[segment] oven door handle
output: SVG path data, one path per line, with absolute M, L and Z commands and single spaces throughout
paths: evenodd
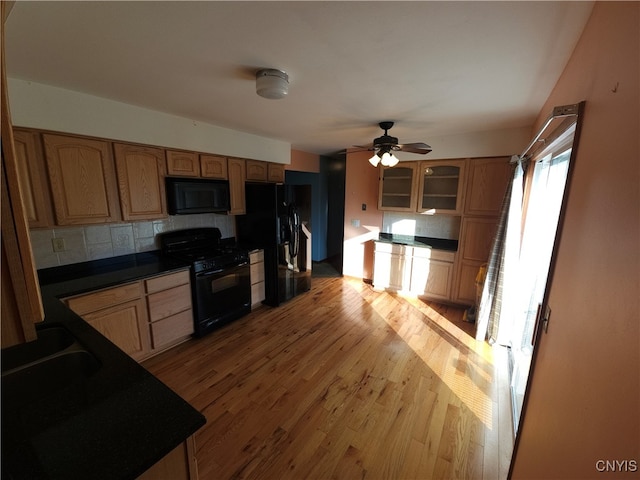
M 211 271 L 201 272 L 197 274 L 196 275 L 197 278 L 202 278 L 210 276 L 219 274 L 225 272 L 231 272 L 241 267 L 248 265 L 248 262 L 244 262 L 239 264 L 238 264 L 226 269 L 225 268 L 221 268 L 216 270 Z
M 216 269 L 218 270 L 203 272 L 201 272 L 195 275 L 197 276 L 195 277 L 202 278 L 218 274 L 223 272 L 225 270 L 223 269 Z

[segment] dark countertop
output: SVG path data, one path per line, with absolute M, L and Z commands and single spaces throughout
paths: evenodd
M 6 401 L 3 388 L 2 417 L 2 479 L 134 479 L 158 461 L 206 423 L 203 415 L 65 306 L 58 298 L 186 268 L 185 264 L 165 260 L 154 252 L 39 270 L 45 320 L 38 328 L 62 324 L 100 363 L 101 367 L 87 378 L 17 405 Z
M 388 243 L 395 243 L 405 245 L 449 251 L 457 251 L 458 247 L 458 240 L 442 239 L 427 237 L 391 234 L 387 233 L 380 233 L 378 241 Z

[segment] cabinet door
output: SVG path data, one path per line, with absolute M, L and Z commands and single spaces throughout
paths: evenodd
M 496 230 L 498 219 L 494 217 L 466 217 L 462 220 L 459 248 L 459 263 L 457 267 L 455 301 L 462 304 L 474 305 L 476 301 L 476 290 L 475 279 L 480 267 L 488 261 Z
M 164 457 L 149 469 L 136 479 L 139 480 L 198 480 L 197 464 L 195 452 L 195 443 L 194 436 L 191 436 Z
M 14 145 L 19 177 L 23 200 L 23 204 L 30 228 L 49 227 L 53 226 L 53 214 L 51 206 L 50 192 L 48 183 L 45 163 L 39 133 L 15 129 L 14 134 Z
M 126 144 L 114 144 L 114 148 L 120 196 L 123 220 L 145 220 L 163 218 L 167 216 L 164 178 L 165 180 L 165 164 L 164 151 L 160 149 Z
M 285 166 L 282 164 L 272 163 L 268 163 L 268 181 L 274 183 L 284 183 L 285 179 Z
M 222 156 L 212 155 L 200 155 L 201 176 L 207 178 L 228 179 L 227 166 L 227 158 Z
M 509 162 L 509 157 L 470 159 L 468 163 L 468 175 L 464 213 L 470 215 L 499 216 L 505 192 L 513 177 L 513 167 Z
M 120 220 L 115 169 L 110 144 L 105 141 L 58 135 L 44 134 L 43 139 L 57 225 L 72 225 L 116 222 Z
M 167 171 L 170 176 L 177 176 L 200 177 L 200 164 L 198 154 L 194 152 L 187 152 L 168 150 L 166 151 Z
M 477 293 L 475 280 L 480 268 L 485 262 L 470 261 L 462 260 L 458 268 L 457 280 L 458 286 L 455 300 L 458 303 L 466 305 L 476 305 Z
M 190 284 L 186 284 L 152 294 L 148 296 L 149 321 L 153 322 L 168 317 L 187 310 L 191 310 L 192 305 L 191 300 L 191 289 Z
M 416 196 L 416 175 L 417 163 L 404 162 L 393 168 L 382 167 L 379 188 L 378 208 L 381 210 L 406 211 L 415 211 L 416 206 L 415 202 Z
M 143 299 L 139 299 L 83 315 L 86 321 L 131 357 L 139 361 L 148 356 L 150 351 L 150 342 L 145 305 Z
M 147 303 L 151 334 L 152 348 L 154 354 L 160 350 L 188 339 L 194 333 L 194 321 L 192 309 L 192 301 L 189 269 L 178 272 L 157 276 L 144 281 L 147 294 Z
M 498 219 L 494 217 L 490 218 L 474 217 L 466 217 L 462 220 L 460 242 L 461 258 L 465 260 L 487 262 L 492 246 L 497 225 Z
M 265 298 L 265 282 L 264 259 L 264 250 L 256 250 L 249 253 L 250 264 L 251 298 L 251 303 L 253 308 L 258 307 Z
M 453 263 L 414 257 L 412 261 L 411 291 L 416 294 L 445 300 L 449 300 L 451 296 L 451 289 L 453 274 Z
M 268 163 L 266 162 L 255 160 L 246 160 L 246 180 L 251 181 L 268 181 Z
M 402 245 L 380 242 L 376 242 L 374 256 L 374 267 L 373 284 L 376 289 L 406 290 L 410 290 L 411 274 L 411 247 L 406 247 Z
M 463 201 L 465 160 L 452 160 L 454 161 L 438 162 L 424 161 L 420 163 L 418 203 L 417 212 L 422 213 L 434 213 L 461 214 L 463 210 Z
M 228 169 L 230 193 L 230 209 L 229 213 L 234 215 L 246 213 L 245 196 L 245 190 L 246 168 L 244 159 L 228 158 Z
M 451 295 L 454 267 L 455 252 L 444 251 L 422 248 L 413 248 L 413 253 L 411 269 L 411 292 L 416 294 L 444 300 L 450 300 Z

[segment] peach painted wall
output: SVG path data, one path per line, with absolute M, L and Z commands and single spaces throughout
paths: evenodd
M 593 478 L 640 478 L 640 192 L 640 72 L 640 2 L 598 2 L 569 62 L 541 112 L 537 124 L 541 124 L 554 106 L 586 101 L 583 127 L 571 182 L 562 234 L 550 291 L 549 304 L 552 311 L 548 331 L 540 339 L 528 402 L 513 463 L 512 479 Z M 612 466 L 603 462 L 620 462 L 616 472 L 598 471 Z
M 285 166 L 285 170 L 291 170 L 315 173 L 320 173 L 320 159 L 319 155 L 292 149 L 291 152 L 291 163 Z
M 347 153 L 346 162 L 344 236 L 343 271 L 344 275 L 362 278 L 367 276 L 365 271 L 370 268 L 365 257 L 365 245 L 370 239 L 378 237 L 378 233 L 382 227 L 383 213 L 377 209 L 378 188 L 379 182 L 379 170 L 368 163 L 371 153 L 366 152 Z M 352 221 L 359 221 L 360 226 L 354 226 Z M 366 204 L 366 210 L 362 211 L 362 204 Z

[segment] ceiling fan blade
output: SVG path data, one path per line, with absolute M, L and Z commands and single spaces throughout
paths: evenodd
M 355 145 L 352 147 L 357 148 L 363 150 L 361 151 L 373 150 L 374 148 L 373 144 L 368 144 L 370 145 Z
M 428 145 L 422 142 L 418 142 L 416 143 L 402 144 L 398 145 L 398 150 L 404 152 L 422 154 L 426 154 L 432 151 L 432 148 Z

